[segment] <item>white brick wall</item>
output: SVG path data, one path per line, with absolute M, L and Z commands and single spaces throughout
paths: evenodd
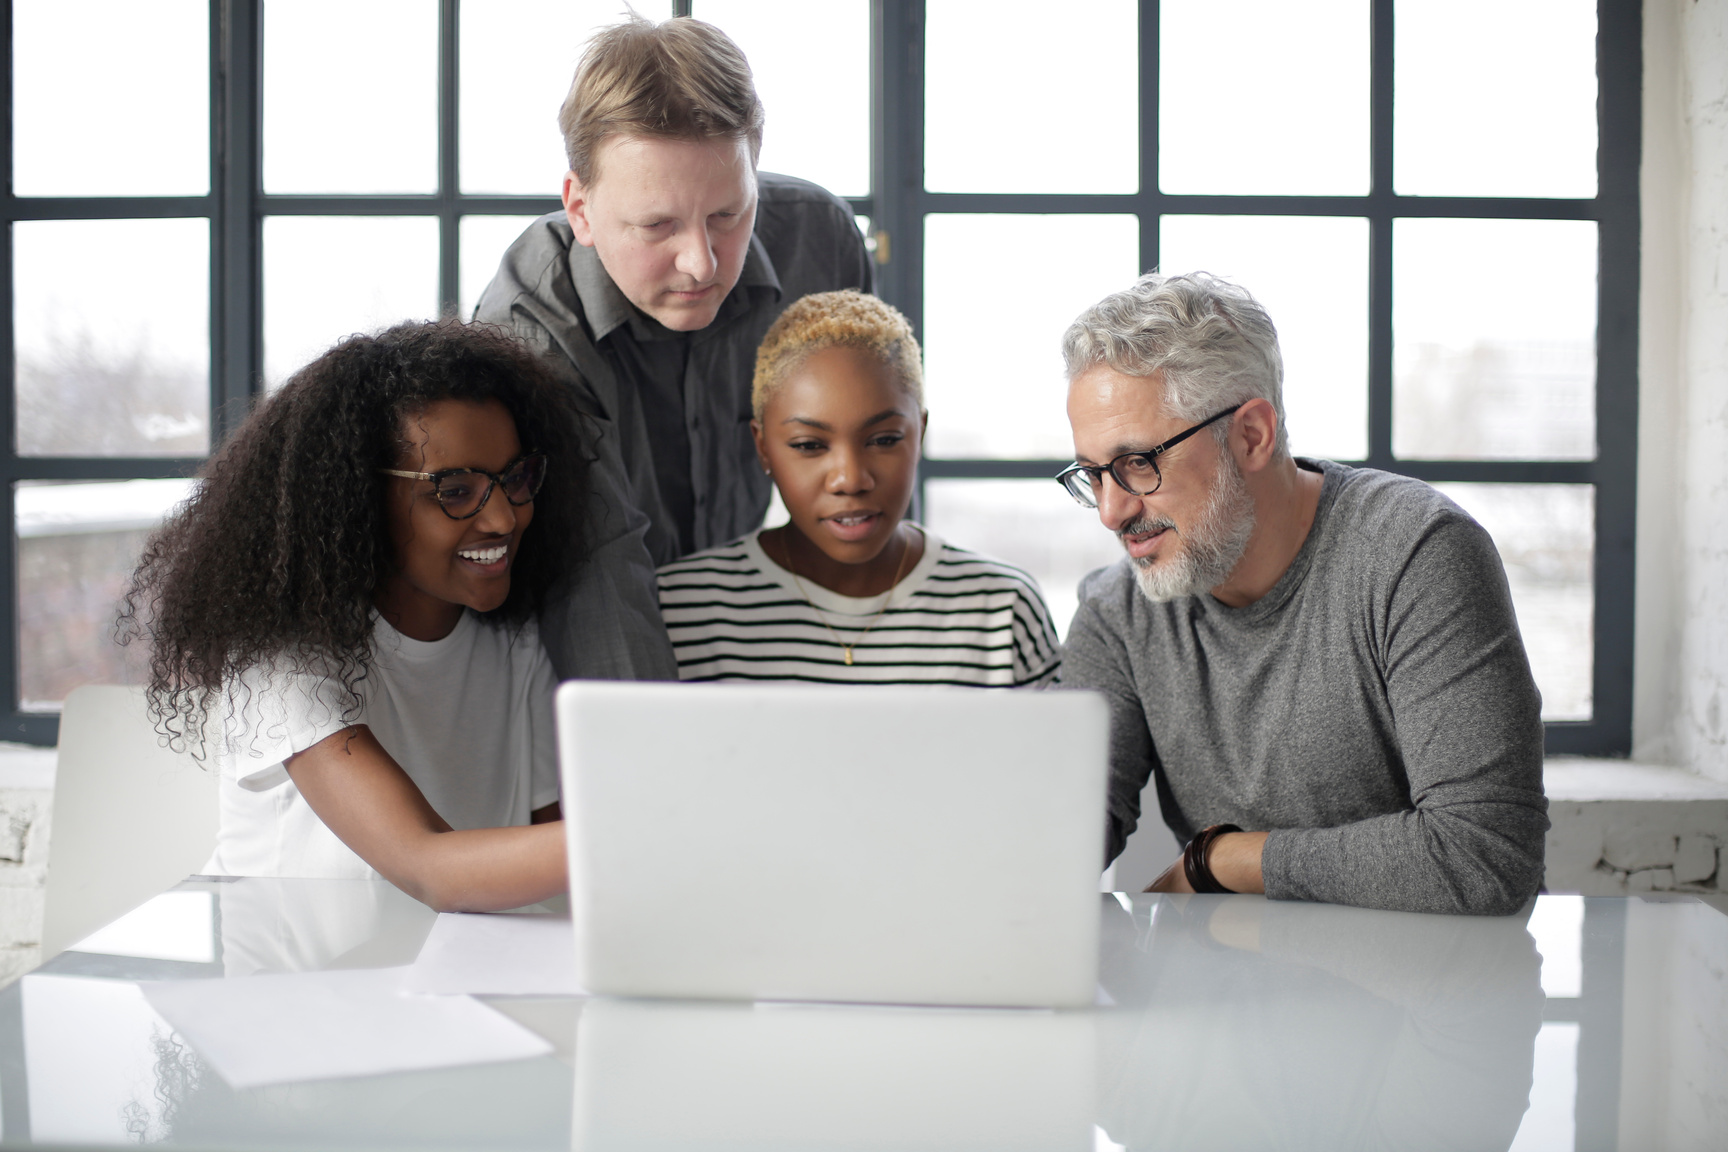
M 1672 769 L 1618 761 L 1550 760 L 1545 773 L 1552 825 L 1546 847 L 1548 890 L 1601 896 L 1653 891 L 1716 893 L 1728 891 L 1721 869 L 1728 847 L 1728 784 Z
M 1677 733 L 1681 762 L 1704 774 L 1728 781 L 1728 539 L 1723 532 L 1728 526 L 1728 0 L 1701 0 L 1683 5 L 1682 30 L 1685 119 L 1689 130 L 1691 181 L 1689 196 L 1684 379 L 1686 431 L 1682 517 L 1685 620 L 1680 651 L 1682 693 Z
M 1634 754 L 1728 782 L 1728 311 L 1728 0 L 1646 0 L 1645 10 L 1645 95 L 1640 353 L 1640 436 L 1636 685 Z
M 54 751 L 0 743 L 0 985 L 37 963 L 51 818 Z

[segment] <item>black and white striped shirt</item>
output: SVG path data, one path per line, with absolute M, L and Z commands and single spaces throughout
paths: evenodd
M 925 552 L 917 565 L 884 597 L 854 598 L 838 594 L 805 579 L 801 589 L 791 573 L 766 556 L 755 533 L 731 544 L 698 552 L 658 569 L 659 601 L 683 680 L 1012 687 L 1046 683 L 1059 665 L 1058 640 L 1037 583 L 1026 573 L 1002 562 L 950 546 L 925 530 Z M 853 664 L 846 665 L 844 644 L 852 644 Z

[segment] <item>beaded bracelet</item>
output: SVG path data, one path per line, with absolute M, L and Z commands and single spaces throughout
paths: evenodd
M 1208 894 L 1228 894 L 1233 892 L 1218 881 L 1211 872 L 1207 858 L 1212 843 L 1217 837 L 1227 833 L 1242 832 L 1241 828 L 1233 824 L 1217 824 L 1204 829 L 1193 837 L 1184 848 L 1182 856 L 1184 874 L 1190 887 L 1197 893 Z

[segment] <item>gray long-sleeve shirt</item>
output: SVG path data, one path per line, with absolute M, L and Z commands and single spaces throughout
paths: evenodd
M 1377 471 L 1304 461 L 1325 474 L 1314 525 L 1289 570 L 1263 598 L 1231 609 L 1206 593 L 1155 605 L 1140 595 L 1127 560 L 1087 576 L 1064 654 L 1061 685 L 1102 691 L 1112 713 L 1109 857 L 1114 859 L 1137 824 L 1141 789 L 1154 776 L 1166 824 L 1183 840 L 1219 821 L 1270 832 L 1261 860 L 1267 896 L 1412 911 L 1494 914 L 1515 911 L 1541 884 L 1546 828 L 1540 702 L 1519 635 L 1502 566 L 1487 532 L 1427 484 Z
M 590 556 L 568 590 L 541 613 L 541 635 L 560 678 L 677 679 L 676 665 L 657 605 L 655 568 L 690 551 L 728 542 L 761 525 L 771 489 L 758 464 L 749 427 L 755 352 L 768 328 L 786 306 L 809 293 L 845 288 L 873 289 L 873 268 L 849 206 L 813 183 L 760 172 L 757 220 L 742 272 L 711 325 L 693 333 L 673 333 L 634 307 L 607 274 L 594 250 L 575 243 L 563 212 L 541 217 L 512 245 L 476 307 L 475 320 L 507 326 L 543 352 L 591 419 L 593 461 L 588 521 L 594 527 Z

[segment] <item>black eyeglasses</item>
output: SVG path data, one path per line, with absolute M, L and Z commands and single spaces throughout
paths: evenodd
M 380 474 L 404 478 L 431 481 L 440 507 L 447 516 L 457 520 L 470 518 L 478 514 L 488 500 L 494 487 L 501 488 L 511 506 L 520 506 L 531 502 L 545 480 L 547 459 L 542 452 L 529 452 L 519 457 L 497 475 L 480 469 L 459 468 L 445 469 L 430 473 L 378 468 Z
M 1104 475 L 1108 473 L 1122 489 L 1135 496 L 1151 496 L 1161 487 L 1162 477 L 1156 458 L 1218 420 L 1235 413 L 1246 401 L 1224 410 L 1189 428 L 1159 445 L 1142 451 L 1126 453 L 1115 458 L 1106 466 L 1072 464 L 1054 477 L 1080 505 L 1087 508 L 1097 508 Z

